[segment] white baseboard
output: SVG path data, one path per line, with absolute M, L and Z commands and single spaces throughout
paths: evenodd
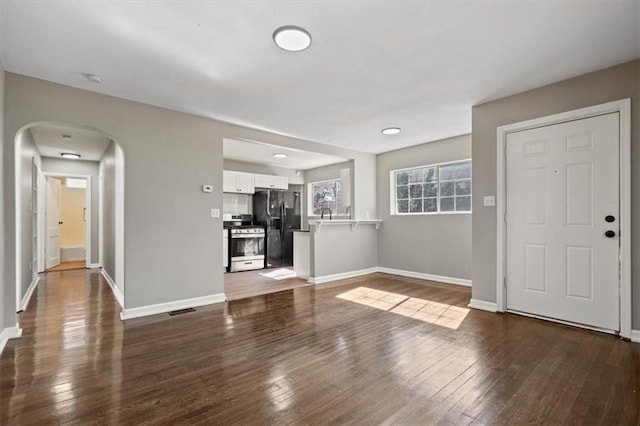
M 206 296 L 188 299 L 139 307 L 126 309 L 123 308 L 120 316 L 122 320 L 126 320 L 146 316 L 159 314 L 177 310 L 196 307 L 206 305 L 224 302 L 226 301 L 226 297 L 224 293 L 220 293 Z
M 124 296 L 123 294 L 117 286 L 116 284 L 110 276 L 106 271 L 105 269 L 102 269 L 101 272 L 102 275 L 109 285 L 113 293 L 121 308 L 124 310 Z
M 417 272 L 396 269 L 383 267 L 378 267 L 378 272 L 401 276 L 421 279 L 425 280 L 458 285 L 469 287 L 473 284 L 471 280 L 437 275 Z
M 93 263 L 89 264 L 87 268 L 92 269 L 102 268 L 101 267 L 103 266 L 99 263 Z
M 468 305 L 470 308 L 482 310 L 490 312 L 497 312 L 497 304 L 492 302 L 488 302 L 476 299 L 471 299 L 469 304 Z
M 0 333 L 0 354 L 1 354 L 9 339 L 17 338 L 21 337 L 22 333 L 22 329 L 16 326 L 12 327 L 4 328 Z
M 29 303 L 33 293 L 40 279 L 40 275 L 35 275 L 27 290 L 20 303 L 20 305 L 18 311 L 23 311 L 27 309 Z
M 640 330 L 632 330 L 631 333 L 631 341 L 636 343 L 640 343 Z
M 318 277 L 309 277 L 308 282 L 312 284 L 321 284 L 344 279 L 351 278 L 374 273 L 379 271 L 377 267 L 370 268 L 359 270 L 353 271 Z

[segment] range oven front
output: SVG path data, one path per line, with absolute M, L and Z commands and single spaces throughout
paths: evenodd
M 230 258 L 229 267 L 230 272 L 244 271 L 264 268 L 265 250 L 265 232 L 263 228 L 230 228 L 229 253 Z

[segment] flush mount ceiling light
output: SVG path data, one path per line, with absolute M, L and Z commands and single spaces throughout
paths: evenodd
M 80 159 L 81 157 L 81 155 L 80 154 L 72 153 L 61 153 L 61 155 L 63 158 L 72 159 Z
M 280 27 L 273 32 L 273 39 L 277 46 L 285 50 L 295 52 L 301 51 L 307 49 L 311 44 L 311 36 L 304 28 L 288 25 Z
M 397 134 L 401 132 L 401 129 L 398 127 L 390 127 L 382 130 L 381 132 L 386 135 L 393 135 Z
M 286 158 L 287 156 L 287 154 L 281 153 L 274 153 L 273 156 L 275 158 Z
M 101 83 L 101 81 L 102 81 L 100 76 L 95 74 L 88 73 L 83 75 L 89 80 L 87 81 L 94 83 Z

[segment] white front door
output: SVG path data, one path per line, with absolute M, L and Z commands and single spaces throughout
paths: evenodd
M 46 194 L 46 266 L 47 270 L 60 264 L 60 211 L 61 189 L 61 184 L 60 180 L 51 177 L 47 177 Z
M 506 243 L 506 297 L 507 309 L 612 330 L 619 330 L 619 112 L 605 115 L 507 134 Z

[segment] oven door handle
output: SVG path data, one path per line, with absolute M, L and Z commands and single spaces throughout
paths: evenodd
M 264 233 L 261 233 L 257 234 L 232 234 L 231 238 L 233 239 L 237 239 L 244 238 L 242 239 L 253 238 L 264 238 Z

